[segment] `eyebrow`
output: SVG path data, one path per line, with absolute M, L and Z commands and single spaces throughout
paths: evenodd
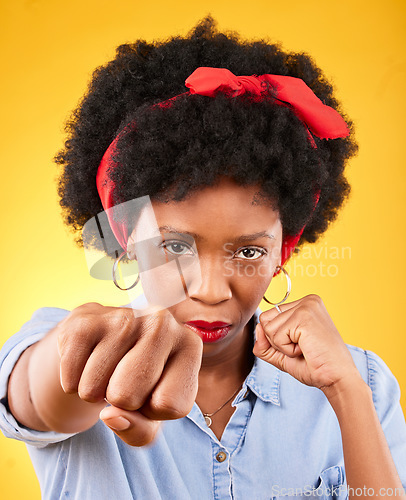
M 242 235 L 236 238 L 231 240 L 231 242 L 236 243 L 241 243 L 254 240 L 258 238 L 262 238 L 265 237 L 270 239 L 275 240 L 275 235 L 263 231 L 254 233 Z M 188 235 L 192 237 L 197 241 L 203 241 L 206 239 L 193 232 L 188 231 L 180 230 L 168 225 L 164 225 L 159 227 L 159 231 L 162 231 L 170 233 L 183 234 Z

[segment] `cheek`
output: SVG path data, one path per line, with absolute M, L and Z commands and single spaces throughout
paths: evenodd
M 188 298 L 187 294 L 191 294 L 195 288 L 199 288 L 202 281 L 201 272 L 198 259 L 194 259 L 186 256 L 172 257 L 165 256 L 165 253 L 160 253 L 155 250 L 145 254 L 143 259 L 139 259 L 141 285 L 145 295 L 150 305 L 155 305 L 167 308 L 183 301 Z
M 175 261 L 172 261 L 160 266 L 148 269 L 144 269 L 140 274 L 140 279 L 144 293 L 150 305 L 155 305 L 163 307 L 168 307 L 184 300 L 185 300 L 186 296 L 182 279 Z
M 262 298 L 272 279 L 276 264 L 267 259 L 262 262 L 254 264 L 255 263 L 247 263 L 239 265 L 233 267 L 233 275 L 231 278 L 234 291 L 238 296 L 247 298 L 254 303 L 258 303 Z

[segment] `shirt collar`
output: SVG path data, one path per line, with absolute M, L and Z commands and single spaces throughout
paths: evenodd
M 258 397 L 265 402 L 270 402 L 276 405 L 280 406 L 280 379 L 281 371 L 271 364 L 255 356 L 253 366 L 243 385 L 244 390 L 233 403 L 237 403 L 244 398 L 247 387 Z M 259 316 L 263 311 L 258 307 L 253 316 L 253 322 L 252 331 L 255 342 L 256 336 L 255 328 L 259 321 Z

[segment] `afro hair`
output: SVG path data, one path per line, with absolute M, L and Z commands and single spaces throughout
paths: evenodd
M 79 246 L 83 246 L 82 231 L 85 222 L 104 210 L 96 188 L 96 175 L 101 159 L 112 140 L 125 125 L 135 120 L 137 126 L 120 140 L 116 158 L 121 165 L 110 174 L 118 188 L 115 194 L 117 203 L 148 195 L 153 200 L 181 200 L 200 187 L 213 184 L 222 175 L 229 175 L 241 185 L 260 184 L 264 195 L 275 203 L 279 211 L 284 234 L 294 235 L 307 223 L 296 248 L 305 242 L 314 243 L 337 216 L 339 210 L 350 193 L 350 186 L 344 175 L 345 162 L 357 152 L 352 122 L 343 112 L 333 94 L 333 88 L 308 54 L 283 51 L 279 43 L 272 43 L 266 40 L 243 40 L 236 32 L 219 33 L 212 15 L 207 15 L 184 37 L 174 36 L 166 40 L 149 43 L 141 39 L 117 47 L 115 58 L 94 71 L 86 93 L 64 127 L 68 138 L 53 160 L 62 167 L 58 180 L 58 193 L 65 223 L 72 228 Z M 255 103 L 248 94 L 231 99 L 220 93 L 215 99 L 197 94 L 176 99 L 168 109 L 152 105 L 187 91 L 184 80 L 199 66 L 227 68 L 236 75 L 269 74 L 285 75 L 303 79 L 323 103 L 337 110 L 346 120 L 350 133 L 349 137 L 330 140 L 314 138 L 317 148 L 312 147 L 305 126 L 289 107 L 272 105 L 268 98 Z M 314 187 L 320 188 L 320 200 L 313 212 Z

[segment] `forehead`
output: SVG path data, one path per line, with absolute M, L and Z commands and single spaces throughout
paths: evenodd
M 242 234 L 249 234 L 272 229 L 277 239 L 281 230 L 279 212 L 269 199 L 262 194 L 260 185 L 241 186 L 233 180 L 228 178 L 224 178 L 212 186 L 206 186 L 189 194 L 185 200 L 164 202 L 158 201 L 151 202 L 155 219 L 158 227 L 163 226 L 170 226 L 176 228 L 179 232 L 186 231 L 199 235 L 201 240 L 207 240 L 212 238 L 228 240 Z
M 266 197 L 261 191 L 261 187 L 259 184 L 243 186 L 238 184 L 233 180 L 226 177 L 212 186 L 205 186 L 190 193 L 185 199 L 178 201 L 170 201 L 167 203 L 157 202 L 153 202 L 154 208 L 163 209 L 164 205 L 169 207 L 173 210 L 182 210 L 186 209 L 201 213 L 202 212 L 220 210 L 225 214 L 230 211 L 238 210 L 240 208 L 248 209 L 250 207 L 265 206 L 272 207 L 271 200 Z

